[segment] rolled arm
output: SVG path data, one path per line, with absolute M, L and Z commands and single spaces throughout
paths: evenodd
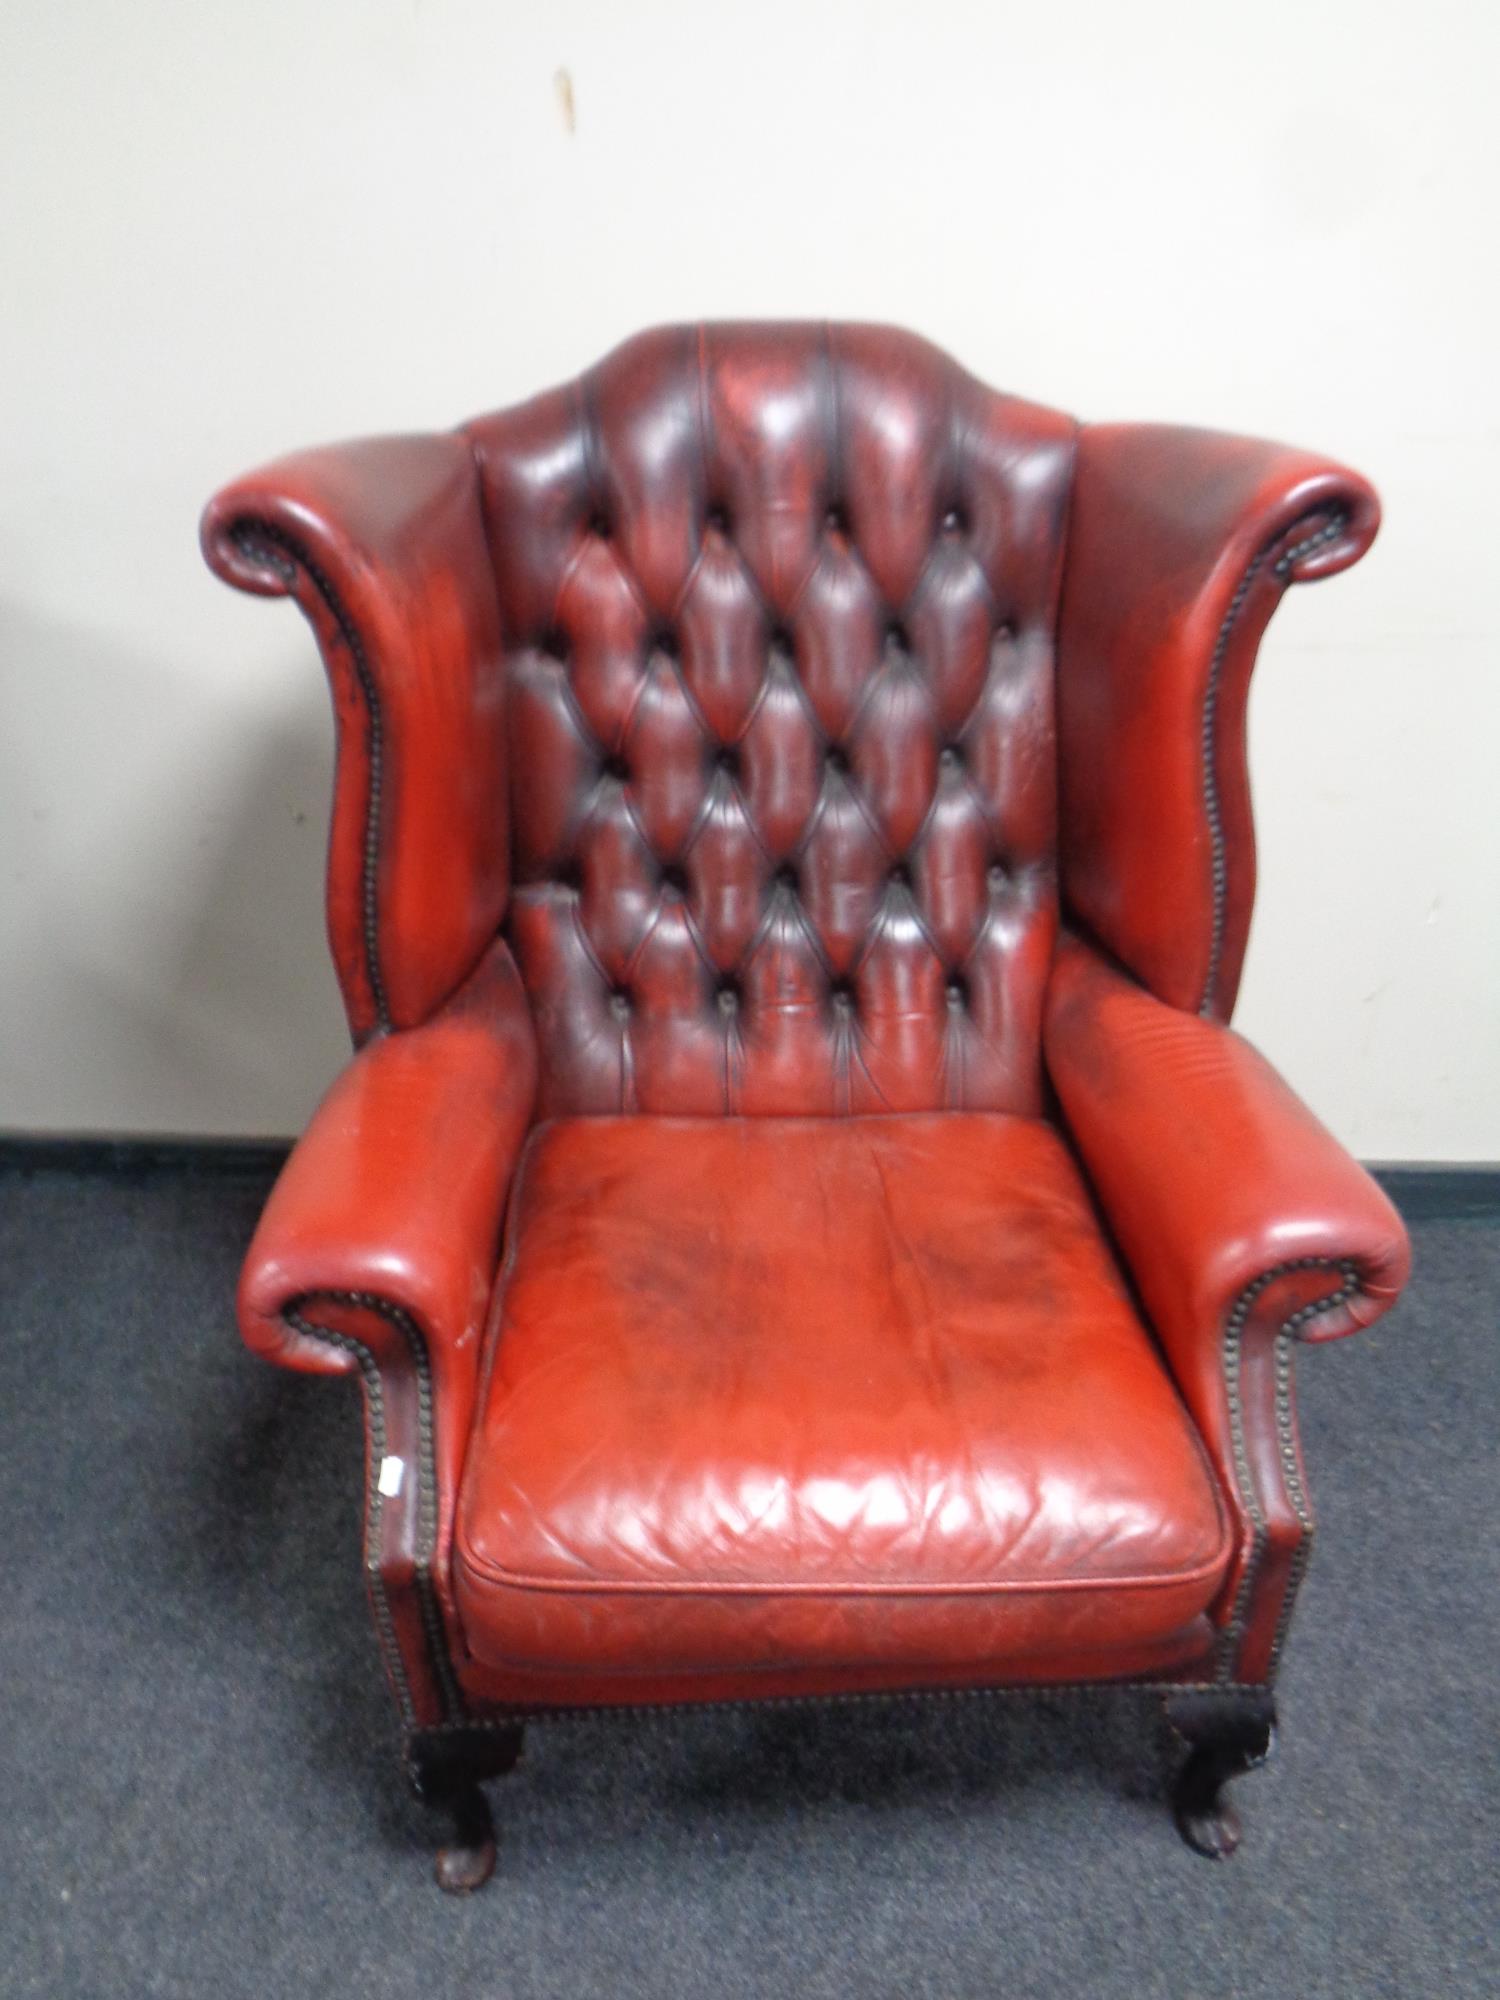
M 1379 502 L 1366 480 L 1334 462 L 1288 447 L 1197 430 L 1147 425 L 1085 426 L 1080 433 L 1059 624 L 1058 667 L 1062 890 L 1066 909 L 1160 997 L 1179 1007 L 1227 1020 L 1237 991 L 1254 896 L 1255 856 L 1245 744 L 1246 696 L 1260 638 L 1287 585 L 1333 575 L 1360 559 L 1379 527 Z
M 508 870 L 503 695 L 499 618 L 472 448 L 464 437 L 435 435 L 370 440 L 297 454 L 234 483 L 215 496 L 202 517 L 202 544 L 209 565 L 226 581 L 253 594 L 294 597 L 315 629 L 329 677 L 339 735 L 328 875 L 328 931 L 355 1042 L 382 1028 L 412 1026 L 427 1018 L 471 971 L 504 914 Z
M 1340 1298 L 1299 1327 L 1302 1339 L 1329 1339 L 1373 1322 L 1396 1300 L 1408 1273 L 1409 1249 L 1401 1219 L 1385 1195 L 1250 1044 L 1230 1029 L 1167 1007 L 1074 938 L 1060 945 L 1047 997 L 1045 1058 L 1069 1128 L 1140 1291 L 1190 1398 L 1198 1375 L 1215 1364 L 1217 1338 L 1235 1302 L 1270 1273 L 1292 1267 L 1353 1273 Z
M 310 1373 L 358 1373 L 365 1393 L 367 1446 L 366 1569 L 388 1673 L 408 1727 L 442 1722 L 462 1709 L 450 1662 L 449 1634 L 456 1630 L 447 1584 L 452 1514 L 477 1392 L 480 1351 L 509 1186 L 535 1101 L 536 1057 L 532 1022 L 518 975 L 503 944 L 497 944 L 454 1000 L 424 1027 L 372 1039 L 335 1082 L 288 1161 L 270 1197 L 245 1262 L 238 1297 L 241 1330 L 249 1347 L 279 1364 Z
M 308 1335 L 295 1324 L 321 1302 L 368 1299 L 402 1314 L 422 1335 L 450 1431 L 463 1434 L 472 1402 L 483 1321 L 495 1272 L 499 1228 L 516 1158 L 532 1114 L 536 1074 L 534 1031 L 521 983 L 504 944 L 496 944 L 478 973 L 443 1012 L 421 1028 L 372 1039 L 335 1081 L 288 1160 L 265 1207 L 243 1268 L 238 1297 L 241 1329 L 247 1344 L 271 1361 L 310 1372 L 345 1373 L 357 1365 L 349 1354 Z M 451 1460 L 455 1439 L 444 1439 L 444 1460 Z
M 1382 1192 L 1249 1044 L 1231 1030 L 1165 1005 L 1076 939 L 1062 941 L 1049 988 L 1044 1028 L 1046 1060 L 1066 1123 L 1178 1383 L 1241 1522 L 1241 1546 L 1222 1608 L 1224 1671 L 1258 1682 L 1274 1670 L 1313 1525 L 1295 1425 L 1290 1358 L 1295 1341 L 1329 1339 L 1371 1324 L 1396 1301 L 1409 1271 L 1409 1245 L 1400 1217 Z

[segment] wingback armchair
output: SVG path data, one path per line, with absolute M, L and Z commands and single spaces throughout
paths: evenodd
M 365 1544 L 370 1601 L 416 1787 L 458 1816 L 438 1874 L 450 1889 L 481 1883 L 495 1854 L 483 1781 L 514 1762 L 526 1718 L 588 1707 L 1129 1683 L 1162 1694 L 1187 1748 L 1173 1796 L 1183 1834 L 1212 1855 L 1238 1838 L 1224 1784 L 1269 1749 L 1274 1680 L 1314 1528 L 1293 1413 L 1293 1347 L 1365 1326 L 1396 1299 L 1408 1266 L 1402 1223 L 1377 1187 L 1230 1026 L 1256 880 L 1245 750 L 1246 689 L 1260 636 L 1285 587 L 1349 567 L 1376 533 L 1377 499 L 1360 476 L 1305 452 L 1182 428 L 1087 424 L 985 388 L 922 340 L 883 327 L 745 324 L 657 330 L 630 341 L 579 381 L 455 431 L 307 451 L 229 486 L 205 513 L 207 560 L 232 585 L 298 602 L 323 649 L 339 733 L 326 897 L 331 945 L 356 1047 L 272 1192 L 244 1270 L 239 1316 L 250 1347 L 290 1369 L 360 1378 L 367 1421 Z

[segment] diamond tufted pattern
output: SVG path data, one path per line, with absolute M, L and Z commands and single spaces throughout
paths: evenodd
M 1039 1010 L 1057 925 L 1053 657 L 1062 533 L 1076 429 L 1069 419 L 987 390 L 923 341 L 882 328 L 722 327 L 659 330 L 625 345 L 582 382 L 471 426 L 491 538 L 507 664 L 512 858 L 511 940 L 537 1017 L 544 1112 L 802 1113 L 967 1108 L 1032 1112 L 1040 1105 Z

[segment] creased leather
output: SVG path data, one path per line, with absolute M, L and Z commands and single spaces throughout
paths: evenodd
M 495 1314 L 492 1366 L 459 1504 L 455 1586 L 471 1651 L 485 1662 L 603 1673 L 964 1658 L 993 1671 L 1014 1655 L 1163 1638 L 1189 1624 L 1218 1591 L 1228 1554 L 1227 1526 L 1203 1452 L 1098 1231 L 1087 1192 L 1057 1135 L 1042 1122 L 979 1113 L 847 1120 L 588 1118 L 541 1127 L 516 1183 L 512 1261 Z

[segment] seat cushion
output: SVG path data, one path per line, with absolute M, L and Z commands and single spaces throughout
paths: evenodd
M 466 1463 L 454 1542 L 454 1590 L 478 1692 L 489 1698 L 670 1699 L 701 1691 L 1067 1678 L 1149 1671 L 1201 1652 L 1229 1553 L 1227 1519 L 1202 1447 L 1113 1261 L 1076 1167 L 1049 1125 L 1008 1115 L 956 1113 L 838 1120 L 591 1118 L 545 1124 L 533 1136 L 517 1177 L 486 1384 Z

